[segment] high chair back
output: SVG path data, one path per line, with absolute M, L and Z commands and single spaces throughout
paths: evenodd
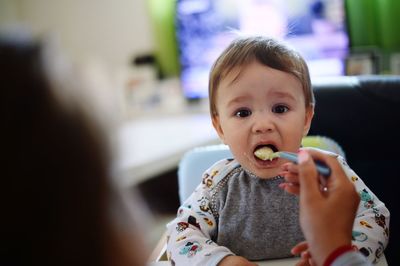
M 193 149 L 189 151 L 184 155 L 179 164 L 178 171 L 179 198 L 181 204 L 190 196 L 196 187 L 200 184 L 203 173 L 216 162 L 222 159 L 227 158 L 232 158 L 232 154 L 229 149 L 228 145 L 219 144 L 221 145 L 214 145 L 199 147 Z

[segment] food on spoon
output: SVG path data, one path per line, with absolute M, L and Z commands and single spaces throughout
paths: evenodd
M 264 146 L 258 149 L 254 152 L 254 155 L 258 158 L 265 161 L 267 160 L 271 160 L 271 161 L 275 158 L 279 157 L 279 153 L 275 153 L 271 148 L 267 146 Z

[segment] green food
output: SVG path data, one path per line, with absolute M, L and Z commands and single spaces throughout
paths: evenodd
M 267 160 L 271 160 L 271 161 L 275 158 L 279 157 L 279 153 L 277 152 L 278 153 L 273 152 L 273 151 L 270 147 L 264 146 L 264 147 L 257 149 L 254 153 L 255 156 L 260 159 L 265 161 Z

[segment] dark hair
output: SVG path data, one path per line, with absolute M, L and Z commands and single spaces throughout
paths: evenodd
M 110 214 L 110 203 L 112 199 L 112 187 L 110 183 L 110 162 L 109 153 L 100 129 L 88 115 L 78 108 L 66 109 L 53 92 L 44 64 L 43 55 L 44 46 L 36 42 L 22 42 L 0 39 L 0 73 L 1 94 L 0 101 L 2 166 L 1 183 L 1 241 L 0 265 L 128 265 L 130 259 L 135 257 L 135 251 L 125 252 Z
M 218 114 L 215 103 L 216 97 L 216 92 L 222 80 L 234 69 L 238 67 L 242 67 L 252 62 L 257 61 L 262 64 L 272 68 L 292 74 L 301 82 L 305 98 L 306 107 L 313 106 L 315 102 L 308 69 L 306 63 L 300 54 L 283 43 L 275 39 L 261 36 L 254 36 L 250 37 L 240 37 L 234 40 L 222 53 L 213 65 L 210 74 L 209 87 L 210 109 L 212 118 Z

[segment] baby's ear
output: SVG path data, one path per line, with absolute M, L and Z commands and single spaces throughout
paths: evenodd
M 225 144 L 226 144 L 225 142 L 224 133 L 221 126 L 219 117 L 218 115 L 214 115 L 212 118 L 212 122 L 213 126 L 222 142 Z
M 305 119 L 303 134 L 303 136 L 307 136 L 308 133 L 311 126 L 311 124 L 314 114 L 314 106 L 312 105 L 306 108 Z

